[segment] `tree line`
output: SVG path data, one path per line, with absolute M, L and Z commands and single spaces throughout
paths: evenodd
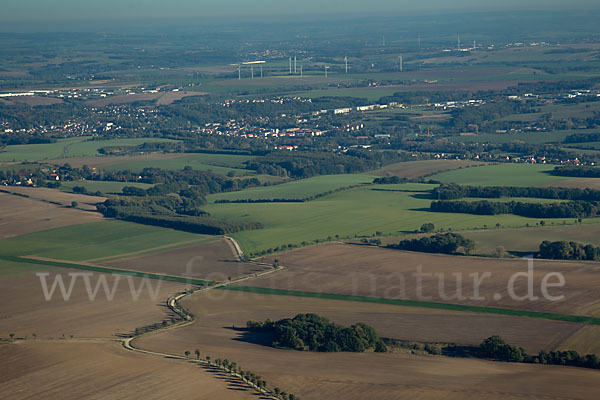
M 171 199 L 167 197 L 147 200 L 117 199 L 109 199 L 96 207 L 107 218 L 114 218 L 137 223 L 175 229 L 195 233 L 214 235 L 221 235 L 246 230 L 263 228 L 261 223 L 245 223 L 213 219 L 210 214 L 198 209 L 194 203 L 190 205 L 185 204 L 185 200 Z M 169 204 L 170 200 L 174 203 Z
M 600 177 L 600 168 L 596 167 L 588 166 L 556 166 L 552 172 L 553 175 L 561 176 L 574 177 L 583 177 L 596 178 Z
M 536 355 L 528 355 L 523 348 L 507 344 L 500 336 L 494 335 L 484 340 L 479 347 L 480 354 L 482 357 L 494 359 L 501 361 L 540 364 L 558 365 L 598 369 L 600 369 L 600 359 L 596 354 L 581 355 L 577 352 L 572 350 L 547 352 L 542 350 Z
M 412 159 L 411 155 L 394 151 L 373 152 L 353 149 L 345 153 L 305 152 L 296 152 L 292 154 L 277 152 L 273 152 L 261 157 L 246 162 L 247 168 L 254 170 L 260 174 L 266 174 L 296 178 L 305 178 L 320 175 L 357 173 L 379 168 L 388 164 Z
M 444 233 L 415 239 L 408 239 L 400 241 L 398 244 L 391 244 L 386 247 L 395 249 L 431 253 L 454 254 L 461 252 L 465 254 L 470 254 L 475 248 L 475 242 L 462 236 L 462 235 L 454 233 Z
M 512 214 L 532 218 L 576 218 L 593 217 L 597 216 L 600 209 L 599 202 L 577 201 L 573 201 L 554 203 L 530 203 L 510 201 L 511 202 L 492 202 L 485 200 L 469 202 L 467 201 L 453 201 L 441 200 L 439 201 L 433 201 L 430 206 L 430 210 L 434 212 L 459 213 L 482 215 Z
M 221 199 L 215 201 L 216 204 L 231 203 L 282 203 L 307 202 L 333 194 L 339 192 L 351 189 L 361 185 L 350 185 L 350 186 L 333 189 L 326 192 L 319 193 L 314 195 L 301 198 L 284 198 L 262 199 Z
M 453 200 L 463 198 L 496 198 L 511 197 L 534 198 L 569 200 L 594 201 L 600 201 L 600 190 L 572 188 L 538 187 L 479 186 L 468 186 L 453 184 L 442 184 L 432 190 L 432 197 L 441 200 Z
M 566 137 L 563 141 L 563 143 L 579 143 L 596 142 L 600 141 L 600 133 L 574 133 L 576 134 L 571 134 Z
M 276 321 L 267 320 L 263 322 L 247 321 L 247 330 L 257 332 L 267 332 L 273 335 L 272 346 L 297 350 L 323 352 L 338 352 L 342 351 L 353 352 L 363 352 L 368 349 L 373 349 L 377 352 L 384 352 L 388 350 L 374 328 L 362 323 L 358 323 L 349 327 L 344 327 L 336 324 L 321 316 L 314 314 L 299 314 L 292 318 L 287 318 Z

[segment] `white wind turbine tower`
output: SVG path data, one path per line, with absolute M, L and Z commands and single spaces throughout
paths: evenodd
M 400 72 L 403 72 L 403 57 L 401 54 L 399 57 L 399 68 Z
M 290 55 L 289 60 L 289 73 L 291 76 L 292 72 L 292 58 Z
M 298 56 L 294 55 L 294 74 L 297 74 L 297 57 Z
M 328 78 L 328 69 L 331 67 L 327 66 L 324 66 L 325 74 L 325 78 Z
M 346 55 L 344 59 L 345 63 L 345 73 L 348 74 L 348 58 Z

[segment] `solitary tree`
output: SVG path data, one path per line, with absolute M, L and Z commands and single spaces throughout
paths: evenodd
M 199 349 L 196 349 L 195 352 L 195 354 L 198 360 L 200 357 L 200 353 Z
M 9 335 L 11 339 L 13 339 L 15 335 L 14 333 L 10 333 Z
M 186 357 L 189 357 L 190 353 L 191 352 L 186 350 L 184 354 L 185 354 Z
M 420 227 L 419 231 L 423 233 L 429 233 L 434 231 L 435 229 L 435 225 L 432 223 L 425 223 Z
M 505 256 L 506 252 L 505 248 L 502 246 L 497 246 L 495 250 L 495 256 L 498 258 L 502 258 Z
M 37 334 L 35 333 L 33 333 L 32 336 L 35 340 L 37 338 Z

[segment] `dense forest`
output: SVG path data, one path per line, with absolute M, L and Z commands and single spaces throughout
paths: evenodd
M 432 253 L 455 254 L 460 253 L 469 254 L 475 249 L 475 242 L 462 236 L 462 235 L 454 233 L 446 233 L 414 239 L 408 239 L 400 241 L 398 244 L 391 244 L 387 247 L 402 250 L 406 250 L 420 252 Z
M 442 200 L 438 201 L 433 201 L 430 206 L 430 210 L 436 212 L 459 213 L 483 215 L 513 214 L 525 217 L 534 218 L 576 218 L 593 217 L 597 216 L 600 206 L 598 202 L 578 201 L 573 201 L 554 203 L 530 203 L 510 201 L 511 202 L 491 202 L 486 200 L 467 202 L 469 201 L 453 201 Z
M 292 318 L 287 318 L 277 321 L 268 320 L 264 322 L 247 321 L 247 330 L 255 332 L 267 332 L 273 334 L 272 346 L 300 350 L 322 352 L 338 352 L 342 351 L 355 352 L 363 352 L 369 349 L 373 349 L 377 352 L 386 352 L 387 348 L 373 327 L 358 322 L 350 327 L 344 327 L 333 323 L 327 319 L 315 314 L 299 314 Z

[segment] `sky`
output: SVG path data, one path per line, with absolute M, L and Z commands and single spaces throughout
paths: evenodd
M 312 15 L 378 13 L 389 13 L 408 14 L 467 10 L 474 11 L 534 9 L 544 10 L 559 9 L 600 9 L 598 0 L 521 0 L 341 0 L 94 0 L 0 0 L 0 22 L 62 21 L 77 20 L 120 19 L 132 19 L 224 17 L 267 17 L 271 15 L 294 15 L 299 14 Z

